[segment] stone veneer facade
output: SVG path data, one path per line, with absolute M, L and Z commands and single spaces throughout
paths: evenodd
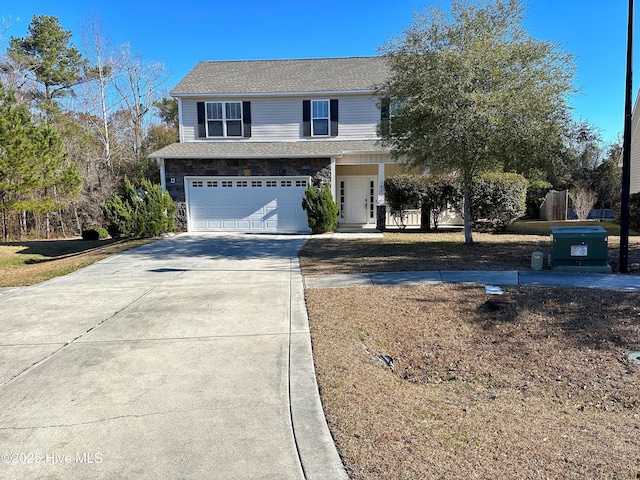
M 232 176 L 245 177 L 247 172 L 252 176 L 310 176 L 315 185 L 330 183 L 330 159 L 324 158 L 294 159 L 285 158 L 281 159 L 165 159 L 165 167 L 166 187 L 174 202 L 185 202 L 184 176 Z

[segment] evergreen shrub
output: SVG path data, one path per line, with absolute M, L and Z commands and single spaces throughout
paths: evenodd
M 325 185 L 319 188 L 309 185 L 305 191 L 305 195 L 302 201 L 302 208 L 306 211 L 308 220 L 308 225 L 314 234 L 325 233 L 335 231 L 338 227 L 338 207 L 334 201 L 329 187 Z
M 472 215 L 475 227 L 481 230 L 491 230 L 497 232 L 505 231 L 508 226 L 524 215 L 526 207 L 526 195 L 528 182 L 522 175 L 514 173 L 485 173 L 477 177 L 474 182 L 471 194 Z
M 541 180 L 535 180 L 528 184 L 526 196 L 526 211 L 525 213 L 526 217 L 533 219 L 539 219 L 541 207 L 545 199 L 547 194 L 553 187 L 551 183 Z
M 97 240 L 106 239 L 108 236 L 108 232 L 105 228 L 97 226 L 90 226 L 82 230 L 82 240 Z
M 102 211 L 109 224 L 107 228 L 112 237 L 123 236 L 127 237 L 140 238 L 152 237 L 173 230 L 173 217 L 175 206 L 171 198 L 167 192 L 162 192 L 161 186 L 145 180 L 137 188 L 126 178 L 122 194 L 114 195 L 101 205 Z
M 423 183 L 420 175 L 400 174 L 395 176 L 386 178 L 384 182 L 385 198 L 386 202 L 390 209 L 391 214 L 399 228 L 405 228 L 406 210 L 419 207 L 421 203 L 422 190 Z

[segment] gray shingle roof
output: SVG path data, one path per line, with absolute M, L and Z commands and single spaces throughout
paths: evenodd
M 339 141 L 317 140 L 294 142 L 214 142 L 216 141 L 178 143 L 167 146 L 149 155 L 152 158 L 281 158 L 340 157 L 345 153 L 352 152 L 367 153 L 376 152 L 382 153 L 386 151 L 380 147 L 377 140 L 347 140 Z
M 221 61 L 207 61 L 198 63 L 170 92 L 174 96 L 188 95 L 225 94 L 295 93 L 320 92 L 369 91 L 374 85 L 380 83 L 387 77 L 389 72 L 386 61 L 383 57 L 349 57 L 343 58 L 299 59 L 285 60 Z

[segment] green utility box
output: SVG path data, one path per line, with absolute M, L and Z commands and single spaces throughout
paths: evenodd
M 604 228 L 597 226 L 582 226 L 578 227 L 551 227 L 552 248 L 548 260 L 550 268 L 557 271 L 594 272 L 601 273 L 611 273 L 611 268 L 608 262 L 608 233 Z

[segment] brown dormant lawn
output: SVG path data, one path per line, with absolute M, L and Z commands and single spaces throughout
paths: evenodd
M 306 294 L 318 380 L 325 411 L 334 438 L 352 479 L 494 479 L 562 478 L 591 479 L 640 479 L 640 368 L 626 354 L 640 350 L 640 293 L 578 289 L 506 287 L 504 297 L 512 302 L 505 310 L 492 310 L 487 303 L 488 296 L 482 286 L 458 285 L 383 287 L 306 290 Z M 300 253 L 304 273 L 479 268 L 494 269 L 527 269 L 533 245 L 548 253 L 548 238 L 502 237 L 494 242 L 477 235 L 478 244 L 469 248 L 441 233 L 445 247 L 421 234 L 386 234 L 383 241 L 357 241 L 351 247 L 327 238 L 315 239 Z M 393 370 L 376 356 L 393 359 Z
M 530 270 L 531 254 L 535 251 L 542 251 L 545 255 L 551 251 L 550 235 L 502 234 L 498 235 L 474 233 L 474 245 L 465 245 L 463 233 L 456 231 L 447 231 L 429 234 L 416 231 L 384 233 L 384 239 L 366 238 L 337 239 L 322 235 L 314 236 L 303 248 L 299 254 L 304 275 L 339 273 L 432 270 Z M 640 274 L 640 236 L 631 236 L 629 242 L 629 264 L 633 273 Z M 609 236 L 609 262 L 615 270 L 618 264 L 619 254 L 619 236 Z
M 32 285 L 59 276 L 67 274 L 110 256 L 150 242 L 155 239 L 127 240 L 114 240 L 86 241 L 79 239 L 60 239 L 54 240 L 21 241 L 0 243 L 0 287 L 11 287 Z

